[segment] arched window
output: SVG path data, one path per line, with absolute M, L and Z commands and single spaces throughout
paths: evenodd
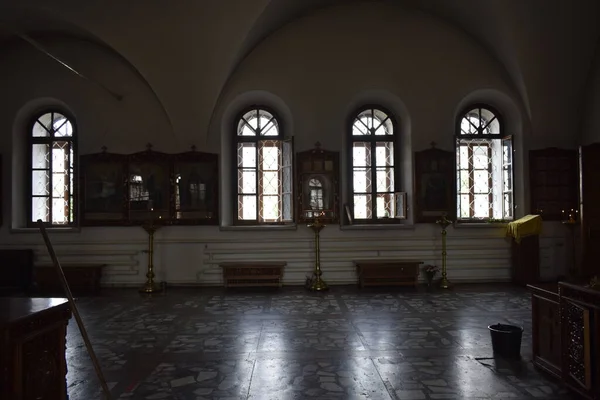
M 311 178 L 309 181 L 310 205 L 311 209 L 316 210 L 324 210 L 323 197 L 323 186 L 322 181 L 318 178 Z
M 396 215 L 394 193 L 399 183 L 398 156 L 396 123 L 392 115 L 380 107 L 363 107 L 353 115 L 350 132 L 349 149 L 349 155 L 351 176 L 350 183 L 350 198 L 352 217 L 355 223 L 366 223 L 399 222 L 393 219 Z
M 293 222 L 293 204 L 292 189 L 293 185 L 292 168 L 293 147 L 291 139 L 284 139 L 280 122 L 273 112 L 262 107 L 253 107 L 241 114 L 236 123 L 235 157 L 237 167 L 235 180 L 237 197 L 236 206 L 234 212 L 237 224 L 281 224 Z
M 457 122 L 456 145 L 457 199 L 457 211 L 458 219 L 469 220 L 508 220 L 513 219 L 514 214 L 512 137 L 505 134 L 502 118 L 498 112 L 487 105 L 476 105 L 470 107 L 460 115 Z
M 74 122 L 61 111 L 47 111 L 36 116 L 30 124 L 28 153 L 30 172 L 29 196 L 30 202 L 28 213 L 28 225 L 33 225 L 39 219 L 51 226 L 69 226 L 74 225 L 76 218 L 76 191 L 75 164 L 77 159 L 76 138 L 76 131 Z

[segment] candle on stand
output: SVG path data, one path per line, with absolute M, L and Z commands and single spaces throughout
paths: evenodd
M 569 222 L 576 222 L 577 218 L 577 216 L 578 210 L 571 209 L 569 215 Z
M 561 210 L 561 220 L 565 223 L 576 223 L 578 220 L 578 210 L 576 209 L 563 210 L 565 209 Z

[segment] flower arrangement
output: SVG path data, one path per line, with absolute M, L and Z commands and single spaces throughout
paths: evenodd
M 433 265 L 424 265 L 423 268 L 423 272 L 424 270 L 425 274 L 436 274 L 438 271 L 439 273 L 439 268 L 437 266 Z
M 439 270 L 438 266 L 432 265 L 424 265 L 423 267 L 423 271 L 425 274 L 427 280 L 427 284 L 429 288 L 430 287 L 436 274 Z

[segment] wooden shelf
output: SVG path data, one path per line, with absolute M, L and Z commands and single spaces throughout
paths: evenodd
M 547 148 L 538 150 L 530 150 L 529 155 L 530 190 L 531 195 L 530 214 L 540 214 L 545 221 L 560 221 L 563 217 L 561 210 L 575 210 L 578 206 L 578 156 L 576 150 L 570 150 L 554 148 Z

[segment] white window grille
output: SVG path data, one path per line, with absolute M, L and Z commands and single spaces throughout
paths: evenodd
M 486 106 L 471 108 L 461 115 L 456 139 L 457 203 L 457 211 L 458 219 L 467 220 L 512 220 L 514 216 L 513 171 L 513 154 L 512 137 L 504 135 L 502 123 L 499 114 Z
M 293 222 L 293 179 L 292 175 L 293 155 L 293 140 L 283 138 L 278 121 L 272 112 L 258 107 L 244 113 L 237 123 L 236 149 L 237 171 L 237 224 L 281 224 Z
M 395 121 L 389 113 L 379 108 L 373 108 L 369 107 L 361 110 L 357 113 L 352 124 L 350 137 L 351 171 L 351 190 L 352 216 L 354 223 L 382 222 L 386 221 L 395 222 L 396 210 L 395 192 L 398 182 L 397 157 Z
M 75 224 L 75 198 L 76 194 L 74 176 L 76 152 L 74 125 L 63 113 L 51 111 L 42 114 L 35 118 L 32 124 L 29 136 L 30 166 L 30 190 L 29 194 L 30 202 L 28 224 L 31 225 L 40 220 L 49 225 L 67 226 Z

